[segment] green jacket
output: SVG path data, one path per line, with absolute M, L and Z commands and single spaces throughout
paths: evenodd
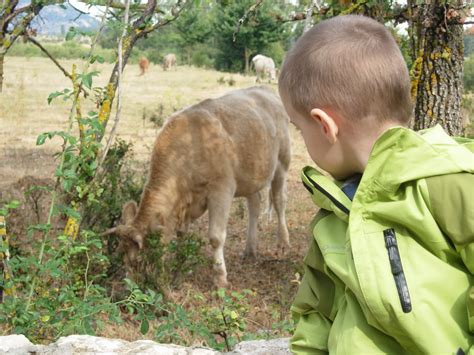
M 337 184 L 310 167 L 303 168 L 302 179 L 305 186 L 311 193 L 314 203 L 321 208 L 311 225 L 314 237 L 305 260 L 305 272 L 292 308 L 297 325 L 291 341 L 291 350 L 298 354 L 336 353 L 341 354 L 411 354 L 471 352 L 474 332 L 474 165 L 473 142 L 466 139 L 455 141 L 438 126 L 419 133 L 400 127 L 389 129 L 377 140 L 352 202 Z

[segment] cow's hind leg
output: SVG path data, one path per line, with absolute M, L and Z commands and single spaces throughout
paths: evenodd
M 287 199 L 286 192 L 286 172 L 280 165 L 276 171 L 271 186 L 272 200 L 278 220 L 278 253 L 284 254 L 288 250 L 289 246 L 289 235 L 286 222 L 286 217 L 285 212 Z
M 250 257 L 255 258 L 257 255 L 257 234 L 258 220 L 260 212 L 260 204 L 261 204 L 259 191 L 251 196 L 247 197 L 248 211 L 248 225 L 246 247 L 244 253 L 244 257 Z
M 214 278 L 214 284 L 218 287 L 223 287 L 227 286 L 227 275 L 224 257 L 224 247 L 226 236 L 226 229 L 233 196 L 233 191 L 231 192 L 215 192 L 210 195 L 208 200 L 209 218 L 209 235 L 210 243 L 213 249 L 213 258 L 214 264 L 213 268 L 215 273 Z

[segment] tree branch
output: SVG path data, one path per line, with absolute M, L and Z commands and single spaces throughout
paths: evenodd
M 45 47 L 44 47 L 35 39 L 29 36 L 25 35 L 26 39 L 30 42 L 35 45 L 52 61 L 66 77 L 73 81 L 73 77 L 48 51 Z M 79 85 L 79 90 L 83 92 L 85 98 L 86 97 L 90 94 L 84 89 L 82 85 Z
M 185 1 L 184 5 L 176 10 L 176 7 L 173 8 L 172 12 L 174 12 L 173 17 L 169 19 L 167 19 L 161 22 L 158 22 L 153 26 L 149 29 L 143 30 L 144 34 L 145 34 L 149 33 L 170 23 L 174 21 L 179 17 L 181 13 L 186 7 L 189 3 Z M 182 2 L 180 1 L 178 1 L 177 7 Z
M 94 2 L 94 6 L 106 6 L 108 2 L 109 3 L 109 7 L 112 8 L 121 10 L 125 10 L 126 9 L 126 5 L 116 0 L 110 2 L 110 4 L 108 0 L 98 0 Z M 146 4 L 133 4 L 132 6 L 134 10 L 146 10 L 148 5 L 148 3 Z M 160 8 L 156 8 L 156 6 L 154 12 L 162 14 L 166 13 Z M 77 0 L 83 3 L 88 4 L 88 0 Z
M 122 50 L 124 39 L 126 39 L 127 31 L 129 23 L 129 12 L 130 0 L 126 0 L 126 6 L 124 16 L 124 25 L 123 32 L 118 44 L 118 61 L 119 67 L 117 81 L 117 110 L 115 116 L 114 124 L 108 139 L 100 161 L 98 166 L 102 166 L 109 150 L 117 128 L 120 118 L 122 106 L 122 84 L 121 86 L 122 79 L 121 75 L 124 67 L 123 58 L 122 59 L 123 52 Z
M 240 30 L 241 25 L 242 25 L 250 14 L 256 11 L 257 8 L 262 4 L 263 0 L 257 0 L 256 3 L 251 6 L 238 21 L 237 27 L 236 28 L 233 34 L 233 41 L 235 44 L 236 40 L 236 37 Z

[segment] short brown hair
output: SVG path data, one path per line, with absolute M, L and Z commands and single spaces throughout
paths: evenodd
M 412 113 L 412 102 L 410 94 L 410 81 L 407 67 L 399 48 L 390 31 L 381 24 L 371 18 L 355 15 L 345 15 L 336 17 L 320 22 L 302 36 L 287 55 L 283 64 L 279 81 L 279 89 L 281 94 L 288 98 L 295 109 L 306 116 L 314 108 L 332 108 L 347 119 L 358 119 L 371 116 L 380 121 L 393 120 L 407 125 Z

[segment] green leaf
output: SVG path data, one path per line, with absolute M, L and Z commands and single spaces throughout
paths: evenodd
M 149 328 L 149 323 L 147 319 L 145 318 L 144 318 L 141 323 L 140 330 L 143 335 L 144 335 L 148 332 Z
M 91 76 L 89 72 L 89 74 L 85 74 L 82 78 L 82 84 L 86 86 L 87 88 L 91 89 L 92 85 L 92 74 Z
M 63 92 L 62 92 L 57 91 L 52 93 L 48 96 L 47 100 L 48 104 L 52 104 L 51 103 L 53 99 L 62 95 L 63 95 Z
M 5 208 L 6 207 L 9 209 L 16 209 L 20 204 L 21 203 L 17 200 L 13 200 L 11 201 L 7 204 L 6 204 Z
M 44 133 L 40 134 L 37 138 L 36 145 L 43 145 L 48 137 L 48 133 Z

